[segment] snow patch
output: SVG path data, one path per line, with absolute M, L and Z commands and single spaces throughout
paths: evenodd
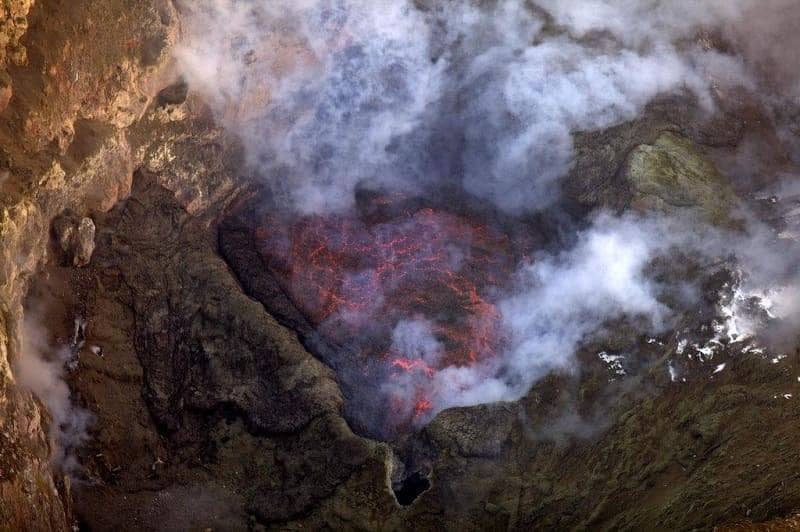
M 621 376 L 625 376 L 626 372 L 621 362 L 626 358 L 621 355 L 612 355 L 604 351 L 597 354 L 599 358 L 607 364 L 608 368 L 613 371 L 616 375 Z
M 680 340 L 676 348 L 676 353 L 679 355 L 683 354 L 688 344 L 688 340 L 684 339 L 681 339 L 683 340 Z

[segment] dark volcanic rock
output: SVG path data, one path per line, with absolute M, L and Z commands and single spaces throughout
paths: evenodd
M 708 117 L 692 98 L 677 96 L 660 98 L 648 105 L 646 110 L 639 118 L 602 131 L 578 132 L 574 135 L 576 154 L 573 167 L 565 178 L 564 189 L 567 202 L 573 209 L 584 212 L 600 206 L 617 211 L 623 210 L 631 206 L 635 199 L 636 190 L 624 176 L 625 162 L 637 148 L 643 145 L 652 145 L 665 134 L 675 134 L 688 140 L 696 146 L 703 146 L 709 149 L 731 150 L 741 143 L 747 135 L 756 131 L 764 135 L 765 124 L 769 123 L 767 112 L 745 95 L 734 95 L 727 100 L 719 100 L 720 112 Z M 770 155 L 772 159 L 786 156 L 778 153 Z
M 243 501 L 237 513 L 245 523 L 249 514 L 262 523 L 289 519 L 311 509 L 364 467 L 385 467 L 386 460 L 376 454 L 376 444 L 353 434 L 340 415 L 342 399 L 333 373 L 303 349 L 295 333 L 276 322 L 259 303 L 245 295 L 214 248 L 202 219 L 191 216 L 178 205 L 173 195 L 142 173 L 137 179 L 132 197 L 123 207 L 99 218 L 98 246 L 93 264 L 97 284 L 89 310 L 89 345 L 113 326 L 114 318 L 103 314 L 108 298 L 129 308 L 134 318 L 122 351 L 134 350 L 141 365 L 142 396 L 156 424 L 149 431 L 160 431 L 166 438 L 153 458 L 168 464 L 162 472 L 156 465 L 157 485 L 165 487 L 185 476 L 186 467 L 197 464 L 209 473 L 192 477 L 192 485 L 203 487 L 214 480 L 227 479 L 228 491 Z M 124 487 L 116 498 L 98 487 L 82 491 L 77 509 L 91 522 L 124 523 L 128 518 L 123 510 L 117 522 L 91 509 L 93 498 L 105 492 L 105 499 L 122 506 L 121 496 L 136 496 L 147 483 L 152 471 L 125 467 L 113 476 L 115 485 Z M 118 411 L 101 411 L 98 431 L 108 431 L 117 421 Z M 135 462 L 147 460 L 135 441 L 112 452 L 132 455 Z M 88 396 L 101 402 L 102 389 L 82 380 L 76 385 Z M 113 371 L 115 354 L 109 345 L 100 364 Z M 387 503 L 392 502 L 384 484 Z
M 139 193 L 105 222 L 115 229 L 100 235 L 105 252 L 98 267 L 117 270 L 130 290 L 131 303 L 137 317 L 136 348 L 145 369 L 145 396 L 158 422 L 170 431 L 187 430 L 185 422 L 193 410 L 208 411 L 225 405 L 242 413 L 254 431 L 275 433 L 296 431 L 324 412 L 337 412 L 340 401 L 332 372 L 317 362 L 301 348 L 294 334 L 277 324 L 260 305 L 242 294 L 223 261 L 216 256 L 209 242 L 203 238 L 192 238 L 192 218 L 175 204 L 170 194 L 156 186 L 142 184 Z M 162 217 L 150 213 L 154 206 L 165 212 Z M 136 258 L 126 256 L 126 249 L 139 251 Z M 179 257 L 174 254 L 175 248 L 183 250 Z

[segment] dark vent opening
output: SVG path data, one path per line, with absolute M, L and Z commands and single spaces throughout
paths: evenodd
M 403 506 L 409 506 L 423 493 L 429 489 L 431 485 L 430 480 L 419 472 L 416 472 L 406 478 L 394 487 L 394 492 L 397 502 Z

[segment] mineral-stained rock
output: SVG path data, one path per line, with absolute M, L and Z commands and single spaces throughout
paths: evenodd
M 49 418 L 41 403 L 17 383 L 12 369 L 19 354 L 19 331 L 23 316 L 22 299 L 29 287 L 27 282 L 47 256 L 52 219 L 69 207 L 78 212 L 108 209 L 128 191 L 133 164 L 124 133 L 115 128 L 130 125 L 148 105 L 160 87 L 161 64 L 145 66 L 134 55 L 153 34 L 162 34 L 173 40 L 176 24 L 160 15 L 155 2 L 85 1 L 47 3 L 30 0 L 1 0 L 0 5 L 0 182 L 0 310 L 0 512 L 0 530 L 65 530 L 72 526 L 68 486 L 50 462 L 51 441 L 48 437 Z M 78 219 L 73 229 L 77 262 L 87 262 L 91 254 L 93 225 Z M 91 135 L 80 136 L 85 131 L 102 133 L 98 142 L 92 142 Z M 92 129 L 75 125 L 79 115 Z M 164 9 L 169 10 L 171 2 L 164 2 Z
M 6 0 L 0 4 L 0 67 L 9 60 L 12 64 L 20 65 L 25 64 L 27 57 L 26 49 L 20 42 L 28 28 L 28 21 L 27 16 L 36 0 Z
M 717 148 L 722 150 L 734 148 L 751 132 L 755 125 L 767 122 L 766 111 L 746 98 L 721 101 L 721 112 L 710 118 L 703 118 L 704 114 L 695 101 L 679 96 L 656 98 L 637 119 L 600 131 L 578 132 L 574 134 L 576 150 L 574 165 L 565 178 L 565 196 L 577 210 L 590 210 L 599 206 L 616 210 L 630 208 L 635 193 L 623 174 L 628 155 L 642 145 L 653 145 L 664 132 L 674 132 L 675 136 L 684 138 L 695 146 L 694 151 L 704 158 L 700 146 Z
M 4 243 L 0 250 L 0 299 L 3 309 L 0 313 L 0 530 L 64 530 L 69 523 L 68 504 L 62 497 L 64 487 L 54 477 L 51 471 L 50 456 L 52 452 L 51 441 L 48 437 L 48 415 L 43 406 L 30 392 L 21 388 L 16 381 L 12 369 L 13 363 L 20 355 L 19 321 L 22 314 L 23 281 L 35 271 L 39 254 L 45 245 L 47 231 L 40 209 L 28 201 L 3 210 L 0 216 L 0 239 Z
M 13 94 L 11 80 L 7 73 L 0 69 L 0 114 L 5 110 L 9 103 Z
M 665 210 L 677 208 L 693 208 L 700 211 L 706 218 L 715 223 L 722 223 L 728 220 L 730 210 L 736 203 L 736 196 L 729 183 L 712 162 L 704 156 L 698 147 L 689 140 L 673 132 L 664 132 L 651 144 L 643 144 L 635 148 L 629 155 L 623 170 L 623 175 L 634 191 L 634 205 L 643 208 Z
M 82 218 L 79 223 L 77 229 L 75 249 L 73 255 L 73 264 L 78 267 L 88 265 L 92 255 L 95 245 L 94 241 L 95 231 L 95 226 L 91 218 Z

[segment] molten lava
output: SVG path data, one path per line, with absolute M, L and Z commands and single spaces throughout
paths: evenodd
M 404 385 L 383 387 L 384 399 L 392 411 L 390 422 L 399 425 L 424 421 L 436 408 L 436 390 L 432 388 L 436 373 L 444 368 L 475 365 L 494 356 L 502 346 L 501 316 L 491 299 L 492 289 L 506 282 L 513 266 L 509 239 L 500 232 L 457 215 L 427 208 L 404 209 L 394 216 L 372 221 L 356 215 L 309 216 L 285 224 L 268 219 L 258 232 L 260 250 L 271 270 L 293 302 L 332 344 L 354 346 L 355 358 L 352 362 L 362 368 L 376 367 L 369 362 L 379 361 L 380 372 L 372 380 L 401 380 Z M 401 352 L 392 340 L 393 331 L 402 320 L 425 320 L 438 347 L 434 357 L 417 352 Z M 375 205 L 385 205 L 386 198 L 376 198 Z

